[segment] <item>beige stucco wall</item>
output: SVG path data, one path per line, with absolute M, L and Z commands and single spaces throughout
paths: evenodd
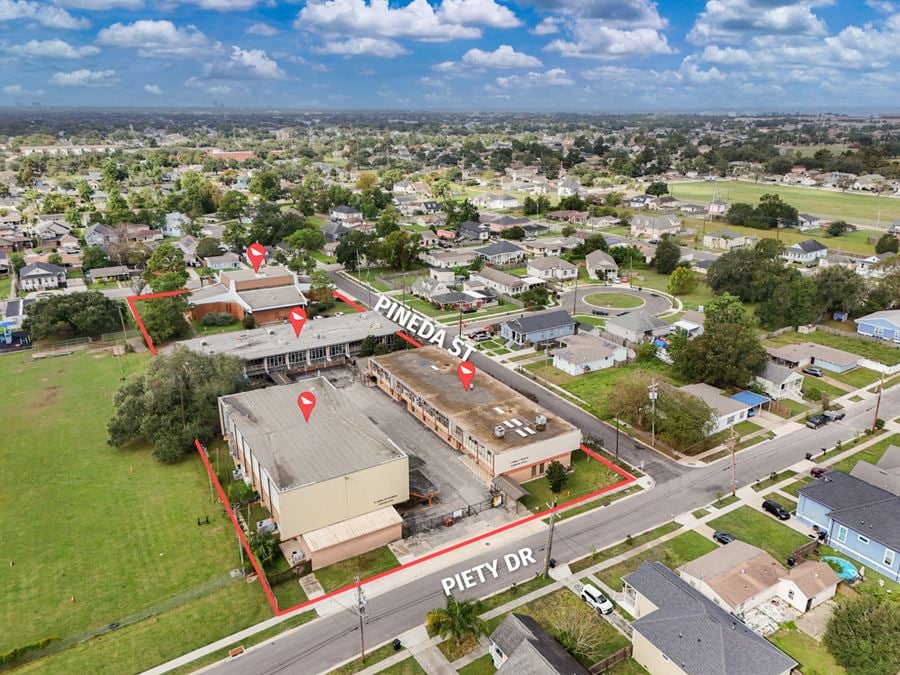
M 663 656 L 659 650 L 636 630 L 633 632 L 633 652 L 632 657 L 649 672 L 655 675 L 683 675 L 685 671 Z
M 324 527 L 392 505 L 404 502 L 409 498 L 408 485 L 408 457 L 402 458 L 344 476 L 279 493 L 280 516 L 279 527 L 282 540 L 286 540 L 310 531 Z
M 402 538 L 402 522 L 391 526 L 334 546 L 312 553 L 302 544 L 301 547 L 311 560 L 312 569 L 316 570 L 321 568 L 373 550 Z

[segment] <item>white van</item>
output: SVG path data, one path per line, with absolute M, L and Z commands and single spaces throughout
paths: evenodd
M 601 591 L 591 584 L 587 584 L 582 587 L 580 594 L 581 599 L 594 609 L 603 614 L 608 614 L 612 612 L 615 606 L 612 603 Z

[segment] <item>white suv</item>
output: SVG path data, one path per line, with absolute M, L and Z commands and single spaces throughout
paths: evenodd
M 585 601 L 589 606 L 603 614 L 608 614 L 612 612 L 614 607 L 611 601 L 598 589 L 594 585 L 587 584 L 582 587 L 580 594 L 581 599 Z

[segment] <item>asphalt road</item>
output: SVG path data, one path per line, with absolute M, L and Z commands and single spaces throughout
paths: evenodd
M 634 464 L 644 463 L 645 470 L 657 481 L 652 490 L 557 525 L 552 557 L 562 564 L 634 534 L 658 525 L 675 515 L 713 502 L 717 493 L 731 490 L 731 465 L 726 461 L 698 469 L 681 466 L 624 436 L 620 440 L 620 454 Z M 395 590 L 370 599 L 365 634 L 368 645 L 387 641 L 422 623 L 428 610 L 444 604 L 441 578 L 529 546 L 535 553 L 538 563 L 491 579 L 469 591 L 458 592 L 457 597 L 484 596 L 532 576 L 540 568 L 545 542 L 545 534 L 529 535 L 512 545 L 490 548 L 490 539 L 470 545 L 471 555 L 434 574 L 422 575 L 414 568 L 399 572 L 404 583 Z M 359 639 L 356 614 L 349 609 L 313 622 L 244 655 L 233 662 L 224 662 L 213 668 L 215 673 L 321 673 L 358 653 Z M 805 453 L 846 441 L 871 424 L 875 402 L 867 401 L 848 407 L 845 419 L 814 431 L 803 427 L 793 432 L 742 451 L 736 458 L 737 486 L 745 485 L 804 458 Z M 472 355 L 476 366 L 514 387 L 537 396 L 539 403 L 582 429 L 586 435 L 602 437 L 609 448 L 616 432 L 595 418 L 481 355 Z M 882 401 L 882 417 L 891 418 L 900 412 L 900 387 L 886 391 Z M 337 285 L 357 297 L 365 297 L 342 278 Z M 352 598 L 348 595 L 341 600 L 349 607 Z
M 594 286 L 585 285 L 562 293 L 559 299 L 559 306 L 573 314 L 584 314 L 591 315 L 593 310 L 603 306 L 599 300 L 596 304 L 588 303 L 584 299 L 589 296 L 607 293 L 629 295 L 640 299 L 644 304 L 638 307 L 619 309 L 607 309 L 610 315 L 641 310 L 655 315 L 672 308 L 672 303 L 668 298 L 650 291 L 640 291 L 634 288 Z

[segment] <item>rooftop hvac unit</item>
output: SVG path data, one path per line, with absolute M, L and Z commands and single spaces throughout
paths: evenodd
M 540 414 L 535 417 L 535 428 L 539 431 L 545 431 L 547 423 L 547 419 L 545 415 Z
M 499 438 L 503 438 L 504 437 L 506 432 L 506 428 L 505 427 L 501 425 L 496 425 L 494 431 L 495 437 Z
M 201 341 L 201 346 L 208 346 L 208 341 L 204 339 L 202 340 Z
M 267 335 L 273 336 L 275 333 L 274 329 L 268 329 L 267 333 L 269 334 Z

